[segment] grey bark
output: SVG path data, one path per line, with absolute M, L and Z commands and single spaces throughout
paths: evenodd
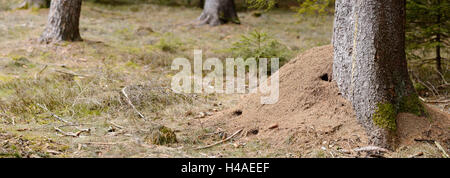
M 41 36 L 40 41 L 44 43 L 47 43 L 61 41 L 81 41 L 82 39 L 80 35 L 79 28 L 79 23 L 82 1 L 83 0 L 52 0 L 48 19 L 46 28 Z
M 398 109 L 401 98 L 416 95 L 408 74 L 407 67 L 405 49 L 405 0 L 336 0 L 336 6 L 335 27 L 333 41 L 335 52 L 333 78 L 338 84 L 341 94 L 351 101 L 359 122 L 366 130 L 370 139 L 370 144 L 385 147 L 389 147 L 393 144 L 395 133 L 391 130 L 383 127 L 375 123 L 373 119 L 380 105 L 386 103 L 391 104 Z
M 208 24 L 212 26 L 215 26 L 229 22 L 232 22 L 238 24 L 240 23 L 236 10 L 234 0 L 205 0 L 203 12 L 202 13 L 198 19 L 199 20 L 201 24 Z
M 353 45 L 354 41 L 353 37 L 355 29 L 353 21 L 353 6 L 354 0 L 336 0 L 335 16 L 333 41 L 334 47 L 334 53 L 333 78 L 337 83 L 343 96 L 348 99 L 349 97 L 350 83 L 352 63 L 351 57 L 352 59 Z
M 50 4 L 50 0 L 25 0 L 21 3 L 23 4 L 20 4 L 18 8 L 20 9 L 35 8 L 48 8 Z

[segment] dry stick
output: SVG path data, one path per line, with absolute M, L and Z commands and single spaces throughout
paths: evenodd
M 421 81 L 422 80 L 417 79 L 418 82 L 423 85 L 430 91 L 431 91 L 434 96 L 439 95 L 437 94 L 436 94 L 434 90 L 432 90 L 434 89 L 428 86 L 428 85 Z
M 445 78 L 445 77 L 439 70 L 435 69 L 435 71 L 439 74 L 442 79 L 444 83 L 444 85 L 447 85 L 448 83 Z
M 434 90 L 438 96 L 440 96 L 439 92 L 428 80 L 427 82 Z
M 66 132 L 63 131 L 57 127 L 54 127 L 54 129 L 58 132 L 59 132 L 65 136 L 78 137 L 82 134 L 81 133 L 85 132 L 88 133 L 90 132 L 90 129 L 84 129 L 77 132 L 76 133 Z
M 38 78 L 38 76 L 39 78 L 41 74 L 46 68 L 47 70 L 48 65 L 46 65 L 37 73 L 36 73 L 34 77 L 36 81 Z
M 123 129 L 124 127 L 117 124 L 111 121 L 109 121 L 109 123 L 116 127 L 120 129 Z
M 51 114 L 51 116 L 52 116 L 58 120 L 65 123 L 70 124 L 74 124 L 70 122 L 65 120 L 53 113 L 44 105 L 44 106 L 38 103 L 37 102 L 37 106 L 38 106 Z
M 71 71 L 70 72 L 56 69 L 53 70 L 56 72 L 66 74 L 74 76 L 85 77 L 90 77 L 88 75 L 78 74 Z
M 441 145 L 436 141 L 434 142 L 437 147 L 442 151 L 442 154 L 444 158 L 449 158 L 449 156 Z
M 196 148 L 194 149 L 197 150 L 204 149 L 212 147 L 217 145 L 228 141 L 241 132 L 242 132 L 243 129 L 241 129 L 237 131 L 232 135 L 224 140 L 217 142 L 213 144 L 202 147 Z
M 122 144 L 130 142 L 128 141 L 125 141 L 121 142 L 85 142 L 80 144 L 85 144 L 100 145 L 111 145 Z
M 414 72 L 411 72 L 412 75 L 417 81 L 418 82 L 427 88 L 434 96 L 438 95 L 440 94 L 436 94 L 434 90 L 432 90 L 434 89 L 430 87 L 419 79 L 415 74 Z
M 421 152 L 418 152 L 418 153 L 408 156 L 408 158 L 415 158 L 423 155 L 425 153 Z
M 381 152 L 388 152 L 388 150 L 380 147 L 372 146 L 365 146 L 367 147 L 357 148 L 353 150 L 356 152 L 374 152 L 372 151 Z
M 124 87 L 121 91 L 122 93 L 125 97 L 127 101 L 127 102 L 132 108 L 139 116 L 140 117 L 145 121 L 146 121 L 146 119 L 144 115 L 138 111 L 134 105 L 133 105 L 126 92 L 125 91 L 127 87 Z
M 421 99 L 423 102 L 428 103 L 435 103 L 433 104 L 442 103 L 450 103 L 450 100 L 440 100 L 442 101 L 438 100 L 427 100 L 421 97 L 418 98 Z

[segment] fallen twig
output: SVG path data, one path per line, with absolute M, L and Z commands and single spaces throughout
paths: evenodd
M 388 150 L 380 147 L 374 146 L 368 146 L 360 148 L 352 149 L 356 152 L 388 152 Z
M 421 156 L 425 153 L 421 152 L 418 152 L 418 153 L 408 156 L 408 158 L 415 158 L 419 156 Z
M 378 154 L 370 154 L 369 157 L 374 158 L 387 158 L 385 156 Z
M 419 97 L 419 99 L 426 103 L 435 103 L 433 104 L 440 103 L 450 103 L 450 100 L 428 100 L 421 97 Z
M 69 75 L 73 76 L 84 77 L 89 77 L 89 76 L 81 74 L 79 74 L 69 71 L 71 72 L 56 69 L 53 71 L 60 73 Z
M 130 141 L 126 141 L 122 142 L 85 142 L 81 144 L 85 144 L 100 145 L 113 145 L 127 143 Z
M 434 143 L 435 141 L 436 140 L 426 139 L 415 138 L 414 141 L 419 142 L 423 142 Z
M 57 127 L 54 127 L 55 130 L 65 136 L 78 137 L 82 134 L 80 133 L 85 133 L 83 132 L 89 133 L 90 131 L 90 129 L 84 129 L 77 132 L 76 133 L 66 132 L 63 131 Z
M 442 79 L 444 84 L 445 85 L 449 84 L 448 83 L 445 78 L 445 77 L 439 70 L 435 69 L 435 70 L 439 75 Z
M 449 158 L 449 156 L 446 152 L 444 148 L 436 141 L 434 142 L 437 147 L 442 151 L 442 156 L 445 158 Z
M 412 75 L 417 81 L 419 83 L 426 87 L 433 95 L 434 96 L 439 95 L 439 93 L 435 93 L 435 90 L 423 82 L 416 76 L 414 72 L 411 72 Z
M 124 127 L 117 124 L 111 121 L 109 121 L 110 124 L 120 129 L 123 129 Z
M 52 112 L 44 105 L 42 105 L 38 103 L 37 102 L 37 106 L 38 106 L 51 114 L 51 116 L 52 116 L 58 120 L 65 123 L 70 124 L 74 124 L 70 122 L 65 120 Z
M 428 81 L 426 82 L 430 85 L 428 86 L 431 86 L 434 91 L 435 91 L 438 96 L 440 96 L 439 91 L 435 88 L 433 84 L 432 84 Z
M 204 149 L 212 147 L 228 141 L 241 132 L 242 132 L 243 129 L 241 129 L 237 131 L 232 135 L 224 140 L 217 142 L 213 144 L 202 147 L 196 148 L 194 149 L 197 150 Z
M 140 117 L 145 121 L 146 121 L 146 119 L 144 115 L 137 110 L 137 109 L 132 103 L 127 94 L 125 90 L 126 90 L 127 87 L 124 87 L 121 91 L 121 92 L 124 96 L 125 97 L 127 102 L 132 108 L 139 116 Z
M 48 65 L 46 65 L 37 73 L 36 73 L 34 77 L 36 81 L 40 76 L 41 74 L 46 68 L 47 70 Z

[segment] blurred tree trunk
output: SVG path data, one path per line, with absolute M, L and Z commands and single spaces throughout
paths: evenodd
M 48 8 L 50 4 L 50 0 L 25 0 L 21 3 L 23 4 L 20 4 L 18 8 L 20 9 L 37 8 Z
M 405 50 L 405 0 L 336 0 L 335 28 L 333 41 L 335 53 L 333 79 L 336 80 L 343 96 L 351 101 L 359 122 L 367 131 L 371 144 L 388 148 L 394 146 L 397 114 L 401 112 L 410 112 L 419 115 L 424 114 L 423 107 L 418 98 L 408 74 Z
M 203 8 L 204 6 L 205 0 L 199 0 L 198 7 Z
M 240 23 L 237 13 L 235 9 L 235 5 L 234 0 L 205 0 L 203 12 L 202 13 L 198 19 L 201 23 L 202 24 L 208 24 L 212 26 L 216 26 L 224 23 L 231 22 L 238 24 Z
M 81 41 L 82 39 L 80 35 L 79 28 L 79 23 L 82 1 L 83 0 L 52 0 L 48 20 L 47 25 L 40 39 L 41 42 L 46 43 L 54 42 L 59 41 Z
M 442 69 L 442 65 L 441 63 L 442 59 L 441 54 L 441 42 L 442 44 L 441 37 L 441 31 L 440 27 L 442 15 L 439 8 L 439 12 L 437 16 L 437 20 L 438 28 L 439 32 L 436 35 L 436 42 L 439 44 L 436 47 L 436 66 L 437 70 L 441 73 L 443 73 Z M 440 5 L 440 0 L 438 2 Z

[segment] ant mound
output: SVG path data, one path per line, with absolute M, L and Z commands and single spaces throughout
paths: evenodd
M 350 103 L 340 95 L 337 85 L 332 79 L 333 49 L 332 45 L 328 45 L 311 49 L 300 55 L 279 69 L 279 99 L 276 104 L 266 105 L 260 102 L 262 93 L 248 94 L 242 97 L 237 105 L 218 114 L 209 119 L 207 123 L 217 127 L 233 132 L 240 129 L 244 129 L 241 134 L 243 141 L 259 140 L 269 144 L 275 148 L 283 148 L 303 154 L 307 154 L 314 150 L 350 150 L 358 147 L 367 146 L 368 140 L 364 129 L 358 123 L 354 112 Z M 405 113 L 400 113 L 397 120 L 398 124 L 397 132 L 399 144 L 411 144 L 416 139 L 437 139 L 443 141 L 444 145 L 449 145 L 450 116 L 429 106 L 425 106 L 430 116 L 427 118 Z

